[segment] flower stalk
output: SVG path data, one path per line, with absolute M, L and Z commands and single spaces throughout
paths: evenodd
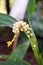
M 31 29 L 30 33 L 27 34 L 26 32 L 26 34 L 29 39 L 32 49 L 34 53 L 34 55 L 38 63 L 38 65 L 43 65 L 43 62 L 41 56 L 39 52 L 38 45 L 34 32 L 32 28 L 32 26 L 29 19 L 28 20 L 29 24 L 31 28 Z M 29 35 L 29 36 L 28 37 L 28 35 Z

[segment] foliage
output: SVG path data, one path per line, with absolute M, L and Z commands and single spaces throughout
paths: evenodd
M 0 62 L 0 65 L 26 65 L 24 64 L 29 65 L 30 65 L 30 64 L 22 60 L 13 60 L 15 61 L 10 60 L 5 62 Z
M 40 25 L 42 25 L 42 22 L 38 22 L 38 25 L 36 25 L 36 21 L 35 22 L 33 20 L 31 17 L 33 13 L 35 8 L 35 0 L 32 1 L 32 0 L 29 0 L 29 4 L 28 4 L 26 15 L 25 17 L 27 19 L 27 21 L 25 20 L 26 22 L 28 21 L 28 22 L 31 28 L 32 28 L 32 30 L 30 31 L 30 33 L 33 33 L 33 36 L 32 37 L 29 37 L 28 36 L 26 37 L 27 34 L 24 34 L 24 33 L 20 32 L 20 36 L 19 36 L 20 40 L 18 42 L 17 48 L 13 50 L 9 56 L 7 56 L 7 59 L 6 62 L 0 62 L 1 65 L 31 65 L 30 64 L 23 60 L 23 58 L 25 55 L 29 46 L 28 40 L 30 42 L 30 44 L 34 53 L 35 57 L 38 63 L 38 65 L 43 65 L 42 59 L 40 53 L 39 53 L 38 44 L 35 36 L 34 31 L 37 32 L 38 31 L 38 26 L 39 26 L 39 28 L 42 30 L 42 27 Z M 0 26 L 7 26 L 12 28 L 13 23 L 15 23 L 17 20 L 14 19 L 15 19 L 8 15 L 7 14 L 0 14 Z M 35 30 L 33 31 L 33 29 Z M 35 42 L 34 39 L 35 39 Z M 30 19 L 28 20 L 28 19 Z M 41 24 L 39 25 L 39 24 Z M 22 37 L 22 36 L 24 36 Z M 34 45 L 36 45 L 34 46 Z M 2 56 L 2 57 L 4 57 Z M 33 23 L 34 22 L 34 23 Z M 36 26 L 35 26 L 36 25 Z M 40 31 L 39 31 L 40 32 Z M 43 32 L 43 31 L 42 32 Z M 28 37 L 28 38 L 27 37 Z
M 36 0 L 29 0 L 28 7 L 27 5 L 26 17 L 31 17 L 31 16 L 33 13 L 35 9 L 35 5 L 36 1 L 35 3 Z

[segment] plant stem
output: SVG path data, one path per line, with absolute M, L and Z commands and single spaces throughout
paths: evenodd
M 29 35 L 34 34 L 32 36 L 28 37 L 31 45 L 33 51 L 36 59 L 38 63 L 38 65 L 43 65 L 43 62 L 41 56 L 39 52 L 38 45 L 34 32 L 32 28 L 32 26 L 29 20 L 28 18 L 28 21 L 31 28 L 31 31 Z M 27 33 L 26 35 L 28 36 Z

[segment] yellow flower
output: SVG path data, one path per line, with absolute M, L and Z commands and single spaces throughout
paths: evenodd
M 14 36 L 12 40 L 7 42 L 7 45 L 9 48 L 10 44 L 11 46 L 14 41 L 16 37 L 15 33 Z

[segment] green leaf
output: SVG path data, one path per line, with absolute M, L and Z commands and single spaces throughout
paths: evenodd
M 31 16 L 35 9 L 35 1 L 37 0 L 29 0 L 28 7 L 27 5 L 26 17 L 31 17 Z
M 6 62 L 10 64 L 8 65 L 31 65 L 27 62 L 22 60 L 17 59 L 16 61 L 16 58 L 14 61 L 10 61 Z
M 16 60 L 12 61 L 10 60 L 6 62 L 0 62 L 0 65 L 31 65 L 27 62 L 22 60 Z
M 14 18 L 6 14 L 0 14 L 0 26 L 5 26 L 12 27 L 13 23 L 17 22 L 16 21 Z

